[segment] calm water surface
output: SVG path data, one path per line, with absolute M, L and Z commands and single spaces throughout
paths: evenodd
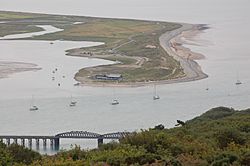
M 1 93 L 0 100 L 1 113 L 0 120 L 1 125 L 0 133 L 9 134 L 55 134 L 61 132 L 75 130 L 84 130 L 103 133 L 127 130 L 131 131 L 142 128 L 148 128 L 161 123 L 171 128 L 175 123 L 176 119 L 187 120 L 204 112 L 212 107 L 225 106 L 241 109 L 248 108 L 250 104 L 250 35 L 249 31 L 250 25 L 248 18 L 250 14 L 250 2 L 246 0 L 132 0 L 123 1 L 111 0 L 90 0 L 75 0 L 74 2 L 66 0 L 41 0 L 37 1 L 29 0 L 0 0 L 0 10 L 14 10 L 18 11 L 99 16 L 108 17 L 131 18 L 209 24 L 210 28 L 193 40 L 198 46 L 186 45 L 190 48 L 205 55 L 206 59 L 198 61 L 202 68 L 209 76 L 208 79 L 192 82 L 157 86 L 157 90 L 161 98 L 157 101 L 152 101 L 153 87 L 127 88 L 115 88 L 116 94 L 121 104 L 114 106 L 109 104 L 113 96 L 113 88 L 79 87 L 73 87 L 74 80 L 69 76 L 74 74 L 79 68 L 101 64 L 110 62 L 99 60 L 82 58 L 66 57 L 64 51 L 65 49 L 87 45 L 77 42 L 69 42 L 55 43 L 52 47 L 48 42 L 32 41 L 0 41 L 1 54 L 0 59 L 17 59 L 20 55 L 20 61 L 35 63 L 42 67 L 42 71 L 21 73 L 13 75 L 9 78 L 0 80 L 0 89 Z M 35 112 L 28 111 L 32 93 L 35 97 L 35 101 L 41 110 Z M 69 109 L 70 94 L 79 102 L 77 106 Z M 53 82 L 51 78 L 51 70 L 58 66 L 57 80 Z M 243 84 L 239 86 L 234 85 L 238 74 Z M 88 142 L 84 142 L 87 147 L 95 146 L 95 142 Z M 69 147 L 68 141 L 63 141 L 64 147 Z M 57 85 L 59 80 L 63 84 L 59 88 Z M 77 62 L 76 69 L 71 67 Z M 61 75 L 68 75 L 64 80 Z M 60 3 L 60 8 L 56 6 Z M 208 91 L 204 90 L 208 87 Z

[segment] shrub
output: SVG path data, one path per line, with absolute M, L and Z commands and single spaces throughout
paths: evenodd
M 31 150 L 27 148 L 25 148 L 19 145 L 13 144 L 11 144 L 8 148 L 7 146 L 7 151 L 9 152 L 12 157 L 14 162 L 27 164 L 31 164 L 32 162 L 32 161 L 41 159 L 41 155 L 37 152 Z
M 217 155 L 211 165 L 212 166 L 218 166 L 229 165 L 238 160 L 240 158 L 236 155 L 231 153 L 221 153 L 223 154 L 219 154 L 218 157 Z
M 221 148 L 223 148 L 227 147 L 229 143 L 233 142 L 237 144 L 241 145 L 245 144 L 246 140 L 243 134 L 237 130 L 232 128 L 227 128 L 223 130 L 218 132 L 217 135 L 218 146 Z
M 242 156 L 241 163 L 242 166 L 250 166 L 250 151 L 246 153 Z

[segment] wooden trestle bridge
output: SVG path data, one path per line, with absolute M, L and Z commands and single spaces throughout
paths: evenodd
M 12 140 L 12 143 L 18 144 L 19 140 L 21 141 L 21 145 L 24 146 L 27 139 L 29 148 L 32 148 L 33 143 L 32 145 L 33 139 L 35 142 L 35 144 L 38 149 L 40 145 L 40 143 L 41 139 L 42 140 L 43 146 L 45 149 L 47 146 L 48 140 L 50 143 L 50 147 L 55 150 L 59 150 L 60 146 L 60 138 L 77 139 L 97 139 L 98 145 L 99 146 L 102 144 L 104 139 L 118 140 L 130 134 L 129 132 L 120 132 L 104 134 L 99 134 L 86 131 L 69 131 L 71 132 L 66 132 L 58 134 L 54 136 L 38 136 L 13 135 L 0 135 L 0 140 L 7 140 L 5 141 L 7 145 L 10 145 Z

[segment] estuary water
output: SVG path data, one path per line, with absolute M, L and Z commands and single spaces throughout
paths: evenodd
M 76 130 L 81 130 L 102 133 L 121 131 L 131 131 L 154 126 L 161 123 L 168 127 L 173 127 L 177 119 L 187 120 L 199 115 L 212 107 L 221 106 L 233 107 L 237 109 L 242 109 L 250 107 L 250 35 L 249 31 L 250 25 L 248 18 L 250 14 L 250 2 L 245 0 L 137 0 L 118 1 L 114 0 L 75 0 L 74 2 L 66 0 L 41 0 L 37 1 L 29 0 L 0 0 L 0 10 L 7 10 L 48 13 L 69 14 L 108 17 L 130 18 L 179 22 L 208 24 L 211 28 L 190 41 L 193 45 L 185 45 L 193 50 L 204 54 L 206 58 L 198 61 L 204 72 L 210 76 L 206 79 L 192 82 L 156 86 L 161 99 L 156 101 L 152 101 L 153 87 L 124 88 L 80 87 L 73 86 L 74 81 L 71 76 L 81 68 L 91 66 L 111 63 L 107 61 L 93 59 L 70 57 L 65 56 L 64 49 L 88 46 L 94 43 L 84 42 L 61 42 L 57 41 L 52 45 L 45 41 L 0 41 L 1 60 L 15 60 L 37 64 L 42 70 L 15 74 L 6 79 L 0 79 L 0 112 L 1 134 L 41 134 L 52 135 L 62 132 Z M 31 95 L 34 95 L 36 105 L 40 108 L 38 112 L 29 112 Z M 110 105 L 114 91 L 121 104 L 114 106 Z M 73 108 L 68 107 L 71 95 L 78 101 L 77 106 Z M 81 146 L 92 147 L 96 146 L 96 141 L 82 141 Z M 79 143 L 79 141 L 73 141 L 62 140 L 63 147 L 69 147 L 69 143 Z M 51 80 L 52 75 L 51 71 L 58 67 L 55 81 Z M 234 85 L 238 76 L 243 84 L 238 86 Z M 60 2 L 60 8 L 56 7 Z M 61 87 L 57 86 L 60 81 Z

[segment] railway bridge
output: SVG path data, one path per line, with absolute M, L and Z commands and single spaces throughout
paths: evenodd
M 59 150 L 60 146 L 60 138 L 73 139 L 96 139 L 98 143 L 98 148 L 102 143 L 103 145 L 103 140 L 106 139 L 118 140 L 130 134 L 129 132 L 117 132 L 113 133 L 101 134 L 85 131 L 69 131 L 71 132 L 67 132 L 56 134 L 55 136 L 35 135 L 0 135 L 0 140 L 5 140 L 6 144 L 9 145 L 11 144 L 11 139 L 13 143 L 18 144 L 19 141 L 21 141 L 21 145 L 24 146 L 25 146 L 25 142 L 28 141 L 28 144 L 29 148 L 32 148 L 33 143 L 32 143 L 34 139 L 36 147 L 39 148 L 40 144 L 40 141 L 42 141 L 44 149 L 45 148 L 46 148 L 48 144 L 48 140 L 50 145 L 50 146 L 52 149 Z

